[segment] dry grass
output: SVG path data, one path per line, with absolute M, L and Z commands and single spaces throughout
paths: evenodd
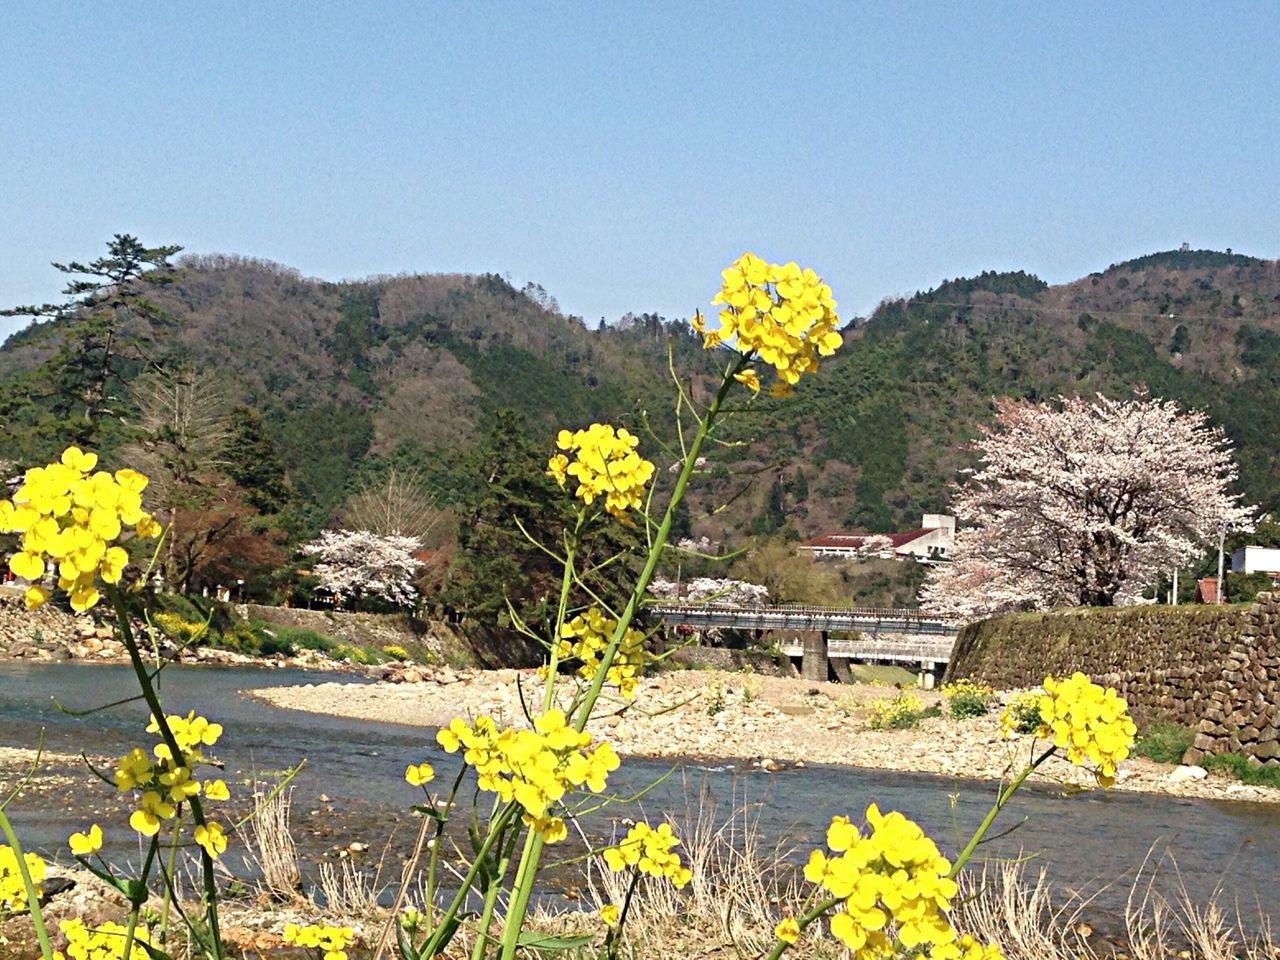
M 680 853 L 693 874 L 689 885 L 679 892 L 666 882 L 643 882 L 633 897 L 627 923 L 629 945 L 635 956 L 683 957 L 722 951 L 727 955 L 756 956 L 773 942 L 773 929 L 780 915 L 778 904 L 800 902 L 796 865 L 789 859 L 795 850 L 780 843 L 768 844 L 759 827 L 759 805 L 733 798 L 734 808 L 723 820 L 717 813 L 717 801 L 706 786 L 689 799 L 682 817 L 670 818 L 677 834 L 682 838 Z M 588 870 L 588 888 L 596 909 L 608 902 L 622 904 L 626 894 L 626 877 L 609 871 L 600 858 L 593 858 Z M 819 955 L 792 948 L 795 955 Z
M 247 856 L 251 863 L 256 866 L 262 877 L 260 882 L 262 893 L 273 900 L 286 901 L 298 898 L 302 889 L 301 875 L 295 845 L 289 830 L 292 790 L 269 792 L 264 796 L 255 789 L 255 806 L 249 823 L 251 843 Z
M 1061 897 L 1052 889 L 1047 870 L 1009 861 L 966 872 L 952 919 L 958 930 L 1000 945 L 1007 960 L 1280 960 L 1280 948 L 1260 912 L 1252 918 L 1248 907 L 1227 909 L 1218 895 L 1197 904 L 1183 886 L 1175 864 L 1151 857 L 1138 868 L 1123 914 L 1108 940 L 1094 935 L 1088 922 L 1097 894 Z M 706 787 L 688 792 L 685 811 L 669 819 L 682 839 L 680 851 L 693 875 L 689 886 L 677 892 L 669 883 L 645 880 L 633 897 L 620 957 L 629 960 L 684 960 L 688 958 L 756 958 L 772 945 L 774 924 L 785 913 L 799 913 L 811 890 L 799 875 L 800 850 L 766 840 L 759 823 L 761 805 L 733 796 L 727 815 L 720 816 L 716 799 Z M 605 903 L 622 903 L 626 894 L 625 875 L 611 873 L 597 856 L 585 865 L 586 909 L 566 909 L 545 901 L 530 913 L 528 928 L 547 934 L 595 933 L 593 944 L 555 955 L 577 960 L 603 959 L 604 927 L 596 912 Z M 371 874 L 346 859 L 318 867 L 319 889 L 328 916 L 388 920 L 388 912 L 377 906 L 381 866 Z M 849 955 L 818 923 L 786 953 L 798 960 L 831 960 Z M 398 904 L 423 908 L 420 863 L 424 830 L 400 879 Z M 447 953 L 449 959 L 469 957 L 479 933 L 473 920 L 464 922 Z M 277 834 L 287 834 L 288 801 L 272 814 L 264 804 L 260 830 L 278 824 Z M 392 952 L 385 927 L 368 945 L 383 957 Z M 1158 879 L 1172 892 L 1158 890 Z
M 320 862 L 317 867 L 317 882 L 327 913 L 358 919 L 370 918 L 380 913 L 378 898 L 382 888 L 379 883 L 378 872 L 370 874 L 356 866 L 351 857 L 344 857 L 335 864 L 330 862 Z
M 1120 947 L 1093 937 L 1084 917 L 1093 897 L 1076 895 L 1058 904 L 1052 899 L 1045 869 L 1030 876 L 1022 863 L 1006 862 L 967 876 L 963 884 L 964 900 L 952 914 L 956 928 L 1001 946 L 1007 960 L 1107 960 L 1123 956 L 1135 960 L 1166 960 L 1173 957 L 1201 960 L 1276 960 L 1280 955 L 1280 946 L 1272 937 L 1269 923 L 1260 913 L 1254 936 L 1241 932 L 1248 928 L 1241 910 L 1227 911 L 1215 896 L 1205 904 L 1196 904 L 1178 878 L 1171 896 L 1155 889 L 1159 868 L 1149 857 L 1139 870 L 1128 897 L 1123 919 L 1124 929 L 1116 932 Z

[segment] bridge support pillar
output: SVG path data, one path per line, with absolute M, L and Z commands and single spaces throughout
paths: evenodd
M 934 690 L 946 666 L 932 660 L 922 660 L 920 664 L 920 672 L 918 678 L 918 687 L 927 690 Z
M 825 682 L 828 678 L 829 663 L 828 656 L 828 633 L 824 631 L 810 631 L 803 634 L 802 678 L 808 681 Z
M 846 657 L 829 657 L 829 661 L 830 667 L 836 678 L 837 682 L 848 684 L 856 682 L 851 667 L 851 660 Z

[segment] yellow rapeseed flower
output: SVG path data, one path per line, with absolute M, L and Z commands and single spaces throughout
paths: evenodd
M 562 451 L 549 458 L 547 472 L 563 487 L 571 477 L 578 482 L 574 494 L 588 505 L 603 497 L 605 509 L 614 516 L 624 518 L 628 509 L 641 508 L 643 489 L 654 473 L 654 465 L 636 452 L 639 439 L 624 428 L 616 428 L 607 424 L 593 423 L 589 427 L 575 431 L 561 430 L 557 437 L 557 446 Z
M 354 939 L 354 930 L 350 927 L 338 927 L 321 924 L 311 924 L 303 926 L 290 922 L 285 925 L 283 940 L 287 943 L 292 943 L 302 947 L 315 949 L 323 956 L 323 960 L 346 960 L 345 948 L 351 944 Z
M 149 956 L 145 945 L 153 945 L 146 927 L 139 925 L 133 929 L 133 941 L 128 958 L 123 957 L 128 931 L 126 927 L 113 921 L 106 921 L 94 927 L 88 927 L 81 918 L 59 920 L 59 927 L 68 941 L 66 956 L 73 960 L 149 960 Z
M 69 837 L 68 844 L 73 855 L 77 857 L 85 857 L 97 852 L 101 849 L 103 842 L 103 834 L 100 826 L 95 823 L 90 826 L 89 830 L 85 833 L 75 832 Z
M 560 660 L 575 659 L 581 661 L 576 674 L 585 681 L 593 679 L 617 626 L 617 620 L 609 617 L 598 607 L 593 606 L 562 624 L 556 654 Z M 607 682 L 617 686 L 621 695 L 627 699 L 633 698 L 645 665 L 644 634 L 632 627 L 624 632 L 606 675 Z M 546 676 L 545 667 L 541 675 Z
M 780 381 L 792 386 L 806 373 L 817 371 L 820 356 L 831 356 L 843 341 L 836 329 L 839 319 L 830 289 L 812 269 L 799 267 L 796 263 L 772 264 L 747 251 L 722 273 L 724 283 L 712 302 L 723 306 L 719 312 L 720 328 L 707 331 L 700 315 L 695 315 L 695 329 L 702 334 L 705 348 L 729 342 L 746 357 L 757 357 L 774 368 Z M 758 379 L 738 377 L 753 390 L 758 390 Z
M 776 938 L 781 941 L 789 944 L 794 943 L 798 940 L 801 932 L 797 920 L 791 916 L 786 917 L 776 925 L 774 932 Z
M 210 858 L 217 859 L 227 846 L 227 839 L 223 828 L 218 822 L 210 821 L 203 825 L 198 825 L 193 832 L 195 840 L 206 852 Z
M 668 823 L 662 823 L 656 829 L 642 821 L 633 826 L 618 844 L 604 849 L 602 855 L 610 871 L 619 872 L 630 866 L 652 877 L 669 879 L 675 887 L 680 888 L 686 885 L 692 877 L 691 871 L 683 864 L 679 855 L 674 849 L 680 842 Z
M 1046 677 L 1038 704 L 1041 723 L 1036 736 L 1051 740 L 1056 747 L 1065 751 L 1068 760 L 1075 765 L 1089 767 L 1100 784 L 1109 787 L 1114 783 L 1118 763 L 1128 757 L 1136 736 L 1136 726 L 1128 714 L 1127 702 L 1112 689 L 1099 686 L 1082 673 L 1077 672 L 1065 680 Z
M 553 709 L 534 718 L 534 729 L 498 728 L 491 718 L 480 715 L 472 725 L 458 717 L 437 732 L 437 742 L 449 753 L 462 751 L 464 761 L 476 770 L 478 788 L 497 794 L 503 803 L 516 802 L 523 810 L 523 821 L 552 843 L 568 834 L 563 820 L 549 811 L 573 788 L 583 788 L 597 794 L 605 791 L 608 774 L 619 767 L 620 760 L 608 741 L 596 743 L 590 734 L 574 730 L 561 710 Z
M 27 909 L 28 900 L 17 857 L 12 848 L 4 844 L 0 844 L 0 912 L 11 910 L 17 911 Z M 22 856 L 37 894 L 42 893 L 41 885 L 46 876 L 47 866 L 44 860 L 34 853 L 27 852 Z
M 945 915 L 958 891 L 955 881 L 948 877 L 952 865 L 917 824 L 895 811 L 883 815 L 874 803 L 866 809 L 867 832 L 860 831 L 845 817 L 834 817 L 827 832 L 827 845 L 834 857 L 818 849 L 812 850 L 803 875 L 843 902 L 830 921 L 831 932 L 863 960 L 886 955 L 894 939 L 909 950 L 951 943 L 957 936 Z
M 0 500 L 0 531 L 20 534 L 20 550 L 9 559 L 9 570 L 32 583 L 23 596 L 29 608 L 45 603 L 50 592 L 36 583 L 47 575 L 56 575 L 57 586 L 68 594 L 73 608 L 82 612 L 100 601 L 97 583 L 118 584 L 129 559 L 125 549 L 115 544 L 129 527 L 134 537 L 156 537 L 160 526 L 142 508 L 141 494 L 148 482 L 145 476 L 133 470 L 95 471 L 97 455 L 69 446 L 55 463 L 28 469 L 11 500 Z
M 607 903 L 600 907 L 599 914 L 602 920 L 607 926 L 612 927 L 617 926 L 620 916 L 620 909 L 617 904 L 611 903 Z
M 412 785 L 417 786 L 421 786 L 429 782 L 434 779 L 435 773 L 434 769 L 428 762 L 423 762 L 418 764 L 411 764 L 406 767 L 405 774 L 406 781 Z

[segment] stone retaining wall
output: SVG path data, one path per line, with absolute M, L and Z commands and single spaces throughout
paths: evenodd
M 395 644 L 402 644 L 407 640 L 422 642 L 426 639 L 426 625 L 403 614 L 382 614 L 320 610 L 250 604 L 236 604 L 233 608 L 240 616 L 288 626 L 310 629 L 346 642 L 372 645 L 378 647 Z
M 1165 720 L 1197 728 L 1195 744 L 1183 760 L 1193 764 L 1207 754 L 1237 751 L 1269 765 L 1280 765 L 1280 594 L 1261 594 L 1251 607 L 1217 606 L 1148 606 L 1108 609 L 1078 609 L 1001 617 L 969 625 L 959 635 L 946 678 L 974 677 L 1000 688 L 1036 686 L 1047 674 L 1061 675 L 1081 670 L 1099 682 L 1119 688 L 1140 725 Z

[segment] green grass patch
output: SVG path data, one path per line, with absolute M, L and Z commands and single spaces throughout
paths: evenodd
M 1226 772 L 1242 782 L 1249 785 L 1280 787 L 1280 767 L 1257 766 L 1244 755 L 1235 753 L 1208 755 L 1200 763 L 1206 770 Z
M 1134 749 L 1135 755 L 1164 763 L 1179 764 L 1183 755 L 1192 745 L 1196 732 L 1188 727 L 1173 723 L 1155 723 L 1144 729 L 1138 737 Z

